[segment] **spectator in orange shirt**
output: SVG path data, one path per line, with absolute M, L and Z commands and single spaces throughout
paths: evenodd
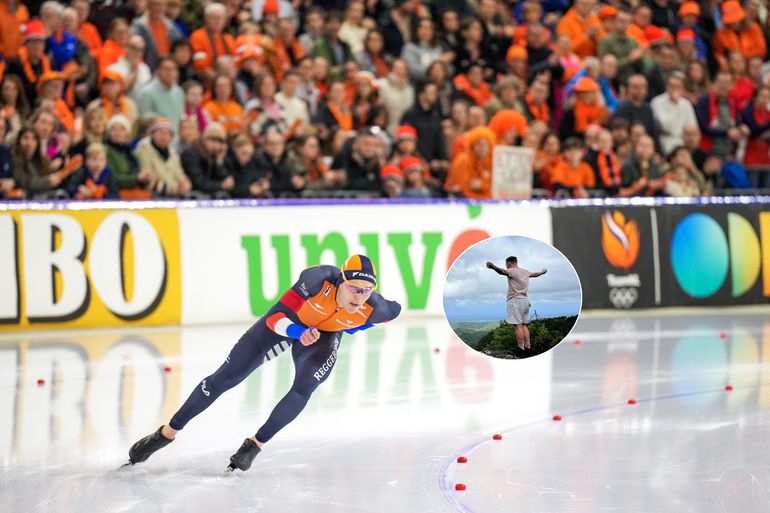
M 212 122 L 217 122 L 222 124 L 229 135 L 237 133 L 243 126 L 243 108 L 235 99 L 235 87 L 231 77 L 224 75 L 219 75 L 214 78 L 212 89 L 212 99 L 203 105 L 203 109 L 205 110 Z
M 633 21 L 629 26 L 626 32 L 627 36 L 635 40 L 641 48 L 645 48 L 649 47 L 649 42 L 644 31 L 651 25 L 652 15 L 652 10 L 645 4 L 640 4 L 632 10 L 633 16 Z
M 601 25 L 597 16 L 591 12 L 595 4 L 595 0 L 575 0 L 573 7 L 568 10 L 561 19 L 556 30 L 557 35 L 566 34 L 571 38 L 573 49 L 578 56 L 582 58 L 596 54 L 598 39 L 601 29 Z
M 274 74 L 278 82 L 282 82 L 284 73 L 298 64 L 301 59 L 307 55 L 307 50 L 303 47 L 295 36 L 294 22 L 293 18 L 281 18 L 278 23 L 278 30 L 270 45 L 268 45 L 269 53 L 273 58 L 269 60 L 274 70 Z
M 567 193 L 572 196 L 578 198 L 587 198 L 589 195 L 586 189 L 591 189 L 595 187 L 595 178 L 593 170 L 589 164 L 583 161 L 583 143 L 581 139 L 573 137 L 569 137 L 565 142 L 563 152 L 565 158 L 555 167 L 552 179 L 557 195 L 561 192 L 562 194 Z
M 143 56 L 144 61 L 153 71 L 157 67 L 159 59 L 169 54 L 172 43 L 184 37 L 172 20 L 166 17 L 167 0 L 149 0 L 147 4 L 147 11 L 141 16 L 133 21 L 131 28 L 134 33 L 142 37 L 145 42 L 145 50 Z
M 535 187 L 546 189 L 552 193 L 554 192 L 553 181 L 553 177 L 556 169 L 563 160 L 563 156 L 561 152 L 561 140 L 557 133 L 548 133 L 541 139 L 540 148 L 536 151 L 533 166 Z
M 222 3 L 214 2 L 207 5 L 204 11 L 204 26 L 191 34 L 190 41 L 193 51 L 193 66 L 206 82 L 212 81 L 216 74 L 214 68 L 217 58 L 224 55 L 235 56 L 236 52 L 235 41 L 231 35 L 223 32 L 227 22 L 227 13 L 226 8 Z
M 444 188 L 447 193 L 454 196 L 476 199 L 488 199 L 492 197 L 492 155 L 496 140 L 494 132 L 487 127 L 477 127 L 468 134 L 466 149 L 452 162 Z
M 29 13 L 25 5 L 14 0 L 0 0 L 0 53 L 8 60 L 13 59 L 17 54 L 21 46 L 22 42 L 21 26 L 29 20 Z
M 24 88 L 24 93 L 30 105 L 35 105 L 37 97 L 37 86 L 39 78 L 42 74 L 52 70 L 52 65 L 48 57 L 45 53 L 46 35 L 43 23 L 38 20 L 33 20 L 28 23 L 23 45 L 18 51 L 17 58 L 8 63 L 6 73 L 16 75 L 21 78 Z
M 88 48 L 93 58 L 98 61 L 103 44 L 102 38 L 95 25 L 87 21 L 90 14 L 90 4 L 88 0 L 73 0 L 71 7 L 75 9 L 78 14 L 78 28 L 75 33 Z
M 40 98 L 49 99 L 55 102 L 55 114 L 57 118 L 66 131 L 71 134 L 74 128 L 75 117 L 63 98 L 65 83 L 64 76 L 58 72 L 52 71 L 42 75 L 38 83 L 38 92 Z
M 581 136 L 585 133 L 589 126 L 597 124 L 600 125 L 604 124 L 607 120 L 609 113 L 606 105 L 599 102 L 599 86 L 592 78 L 585 76 L 579 79 L 573 89 L 573 92 L 575 96 L 572 108 L 565 111 L 564 115 L 561 121 L 561 128 L 560 132 L 563 139 L 574 136 Z
M 756 56 L 764 58 L 767 54 L 766 43 L 759 24 L 747 20 L 746 15 L 740 3 L 734 0 L 728 0 L 722 4 L 722 17 L 723 27 L 718 30 L 714 39 L 713 49 L 722 69 L 727 69 L 726 51 L 738 51 L 743 54 L 746 59 Z
M 107 40 L 103 44 L 99 57 L 98 64 L 99 78 L 103 77 L 108 67 L 118 62 L 125 53 L 125 49 L 131 34 L 127 22 L 122 18 L 117 18 L 111 22 Z
M 482 67 L 476 63 L 472 63 L 468 68 L 466 73 L 460 73 L 455 77 L 453 82 L 457 91 L 466 99 L 479 106 L 483 106 L 495 97 L 494 96 L 487 82 L 484 81 Z

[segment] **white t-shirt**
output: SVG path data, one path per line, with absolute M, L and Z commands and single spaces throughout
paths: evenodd
M 533 274 L 529 271 L 520 267 L 506 268 L 506 272 L 508 276 L 508 287 L 507 298 L 508 300 L 516 298 L 527 298 L 529 278 Z
M 124 94 L 137 102 L 139 94 L 143 88 L 151 82 L 153 78 L 150 68 L 143 62 L 138 65 L 137 78 L 132 88 L 124 93 Z M 120 57 L 122 58 L 107 68 L 108 70 L 120 73 L 124 78 L 128 76 L 131 67 L 125 57 Z

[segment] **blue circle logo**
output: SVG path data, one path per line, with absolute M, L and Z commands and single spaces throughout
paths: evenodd
M 686 293 L 693 297 L 700 298 L 708 297 L 719 290 L 727 276 L 729 261 L 729 248 L 725 234 L 717 222 L 706 214 L 691 214 L 684 218 L 675 229 L 672 239 L 671 252 L 671 261 L 674 274 L 679 284 Z

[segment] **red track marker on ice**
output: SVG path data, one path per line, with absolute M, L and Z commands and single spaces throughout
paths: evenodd
M 45 384 L 45 380 L 41 378 L 37 380 L 37 385 L 40 386 L 44 386 Z
M 561 421 L 562 419 L 563 418 L 559 415 L 554 415 L 553 417 L 553 421 Z
M 164 372 L 166 373 L 170 373 L 172 370 L 173 369 L 169 366 L 165 366 L 167 367 L 164 367 Z
M 727 333 L 723 332 L 720 334 L 720 338 L 724 340 L 726 340 L 728 337 Z
M 492 440 L 502 440 L 502 435 L 500 434 L 494 434 L 492 438 L 494 439 Z
M 467 488 L 465 484 L 461 483 L 457 483 L 455 486 L 455 490 L 458 491 L 465 491 Z
M 729 392 L 734 390 L 732 385 L 727 385 L 725 388 L 725 390 Z
M 460 463 L 467 463 L 468 460 L 467 457 L 463 456 L 461 456 L 457 458 L 457 462 Z
M 580 346 L 582 342 L 581 341 L 580 339 L 576 339 L 574 342 L 575 347 L 576 346 Z
M 636 400 L 632 398 L 633 399 L 629 399 L 628 402 L 629 405 L 633 405 L 637 403 L 637 401 Z

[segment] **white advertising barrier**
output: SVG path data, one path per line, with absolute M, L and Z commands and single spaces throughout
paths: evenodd
M 492 194 L 495 199 L 526 199 L 531 198 L 532 194 L 534 150 L 530 148 L 498 145 L 494 148 L 493 159 Z
M 340 265 L 350 254 L 362 253 L 371 257 L 378 271 L 379 291 L 387 298 L 399 301 L 408 312 L 441 315 L 444 278 L 451 262 L 467 247 L 490 236 L 515 235 L 529 236 L 547 243 L 551 243 L 551 217 L 547 206 L 535 203 L 495 203 L 473 204 L 443 202 L 424 204 L 365 204 L 347 205 L 271 206 L 258 208 L 182 209 L 178 210 L 182 261 L 182 324 L 247 321 L 262 315 L 294 282 L 304 268 L 319 264 Z M 500 255 L 500 265 L 507 255 Z

